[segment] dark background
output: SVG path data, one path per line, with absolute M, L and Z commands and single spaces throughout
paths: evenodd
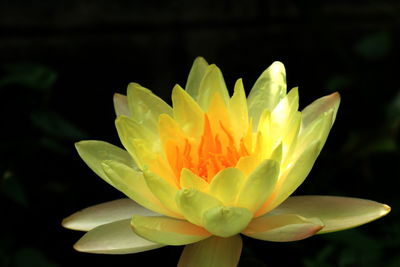
M 87 206 L 122 197 L 120 193 L 95 176 L 74 151 L 73 142 L 85 139 L 97 139 L 119 144 L 114 124 L 113 92 L 125 93 L 128 82 L 139 82 L 169 102 L 171 89 L 176 82 L 183 86 L 195 56 L 202 56 L 222 69 L 227 85 L 232 88 L 237 78 L 243 78 L 247 93 L 260 73 L 276 59 L 286 65 L 289 88 L 299 85 L 301 107 L 326 94 L 339 90 L 342 100 L 337 120 L 326 145 L 309 177 L 295 194 L 313 194 L 350 196 L 371 199 L 391 205 L 393 210 L 387 217 L 356 229 L 313 237 L 303 241 L 288 243 L 270 243 L 245 238 L 240 266 L 304 266 L 308 267 L 341 266 L 400 266 L 399 186 L 399 154 L 400 104 L 399 71 L 400 3 L 396 1 L 265 1 L 259 0 L 233 1 L 177 1 L 33 0 L 0 0 L 0 86 L 1 112 L 0 167 L 1 191 L 0 266 L 142 266 L 145 261 L 149 267 L 161 263 L 165 266 L 175 266 L 183 247 L 168 247 L 138 254 L 117 256 L 84 254 L 73 251 L 72 245 L 83 233 L 62 229 L 61 219 Z

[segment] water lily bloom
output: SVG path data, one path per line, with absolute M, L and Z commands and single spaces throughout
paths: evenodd
M 88 232 L 73 246 L 79 251 L 95 253 L 124 254 L 144 251 L 168 245 L 186 245 L 177 266 L 237 266 L 242 248 L 241 234 L 261 240 L 281 242 L 300 240 L 316 234 L 326 233 L 354 227 L 374 220 L 388 213 L 391 207 L 373 201 L 353 198 L 326 196 L 290 196 L 308 175 L 325 142 L 336 117 L 341 97 L 336 93 L 320 98 L 309 105 L 300 112 L 298 106 L 298 88 L 293 88 L 287 94 L 285 69 L 282 63 L 275 62 L 261 74 L 247 97 L 241 79 L 236 82 L 233 94 L 230 98 L 220 68 L 209 64 L 202 58 L 197 58 L 192 66 L 185 89 L 176 84 L 172 92 L 172 107 L 147 89 L 136 83 L 129 84 L 126 95 L 114 94 L 114 105 L 117 117 L 115 124 L 124 149 L 102 141 L 82 141 L 75 144 L 79 155 L 96 174 L 128 197 L 87 208 L 64 219 L 64 227 Z

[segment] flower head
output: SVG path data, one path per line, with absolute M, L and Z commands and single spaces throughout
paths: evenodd
M 155 248 L 165 245 L 187 245 L 180 260 L 180 266 L 236 266 L 240 255 L 241 243 L 239 233 L 255 238 L 270 241 L 292 241 L 306 238 L 314 234 L 341 230 L 362 224 L 382 216 L 389 212 L 389 207 L 372 201 L 349 198 L 322 196 L 289 197 L 304 180 L 310 171 L 325 142 L 336 117 L 340 99 L 339 94 L 335 93 L 318 99 L 300 112 L 298 105 L 298 91 L 295 87 L 287 93 L 285 68 L 281 62 L 275 62 L 261 74 L 246 98 L 242 80 L 238 80 L 230 97 L 220 70 L 214 65 L 210 65 L 202 58 L 197 58 L 192 66 L 185 89 L 176 84 L 172 92 L 172 107 L 145 88 L 135 83 L 128 85 L 127 96 L 117 94 L 113 97 L 117 116 L 116 127 L 125 150 L 101 141 L 83 141 L 76 144 L 79 155 L 95 173 L 130 198 L 106 203 L 86 209 L 65 219 L 64 226 L 68 228 L 89 231 L 75 246 L 77 250 L 99 253 L 131 253 Z M 217 257 L 206 257 L 216 251 L 221 254 Z

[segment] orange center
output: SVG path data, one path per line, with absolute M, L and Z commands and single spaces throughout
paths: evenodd
M 234 138 L 227 128 L 219 120 L 219 128 L 216 134 L 213 133 L 211 128 L 209 119 L 207 115 L 205 115 L 204 122 L 204 128 L 200 140 L 189 141 L 186 137 L 181 147 L 175 144 L 167 150 L 168 160 L 179 182 L 179 179 L 182 168 L 186 168 L 190 170 L 195 174 L 209 183 L 216 174 L 223 169 L 230 167 L 234 167 L 240 158 L 249 155 L 242 138 L 239 143 L 239 145 L 235 144 Z M 223 142 L 219 139 L 224 138 Z

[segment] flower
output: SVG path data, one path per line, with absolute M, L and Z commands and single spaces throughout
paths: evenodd
M 283 63 L 275 62 L 263 72 L 251 90 L 247 100 L 241 78 L 236 82 L 233 95 L 229 96 L 221 71 L 214 65 L 210 65 L 202 58 L 197 58 L 192 66 L 185 89 L 176 84 L 172 92 L 172 107 L 145 88 L 135 83 L 128 84 L 127 96 L 115 94 L 114 105 L 117 116 L 116 127 L 125 150 L 102 141 L 82 141 L 75 144 L 79 155 L 96 174 L 129 197 L 87 208 L 64 219 L 63 224 L 66 228 L 88 231 L 75 245 L 75 249 L 85 252 L 119 254 L 139 252 L 167 245 L 186 245 L 178 266 L 236 266 L 240 257 L 242 242 L 239 234 L 262 240 L 282 242 L 300 240 L 318 233 L 324 233 L 346 229 L 366 223 L 387 214 L 390 210 L 389 206 L 368 200 L 328 196 L 301 196 L 289 197 L 304 180 L 310 171 L 325 142 L 336 117 L 341 97 L 336 93 L 320 98 L 302 110 L 298 112 L 298 89 L 294 88 L 286 94 L 286 75 Z

